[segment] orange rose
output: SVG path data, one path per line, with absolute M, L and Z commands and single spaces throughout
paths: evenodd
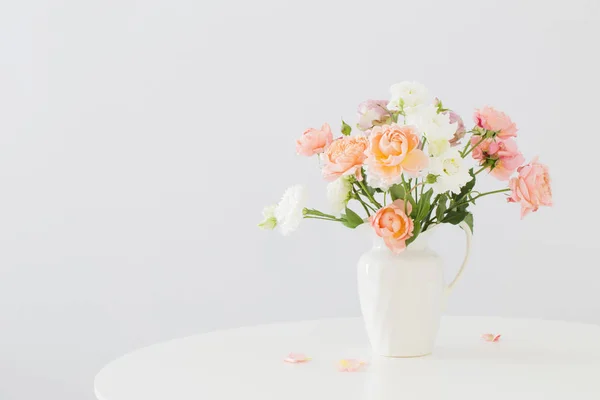
M 371 216 L 369 221 L 378 236 L 382 237 L 386 245 L 393 253 L 398 254 L 405 250 L 406 246 L 405 241 L 413 236 L 414 225 L 412 219 L 406 214 L 410 214 L 412 208 L 410 203 L 405 204 L 403 200 L 397 200 L 388 206 L 380 209 L 376 214 Z
M 365 152 L 368 146 L 368 141 L 366 137 L 360 136 L 353 137 L 345 136 L 333 141 L 323 154 L 323 158 L 324 166 L 322 170 L 323 177 L 328 181 L 332 181 L 342 176 L 354 175 L 358 181 L 362 181 L 362 175 L 361 170 L 363 163 L 366 158 Z
M 402 181 L 402 174 L 405 170 L 410 173 L 415 174 L 428 165 L 428 158 L 423 151 L 418 148 L 419 144 L 419 136 L 414 126 L 401 126 L 394 124 L 389 125 L 375 126 L 371 131 L 369 138 L 370 145 L 368 150 L 366 163 L 368 170 L 369 182 L 370 186 L 386 189 L 392 185 Z

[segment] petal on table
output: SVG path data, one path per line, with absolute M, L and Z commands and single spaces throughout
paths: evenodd
M 498 342 L 501 336 L 500 334 L 494 335 L 496 334 L 489 333 L 481 335 L 482 339 L 488 342 Z
M 338 362 L 338 368 L 340 372 L 356 372 L 360 370 L 361 368 L 367 364 L 365 361 L 354 359 L 343 359 Z
M 311 360 L 312 359 L 303 354 L 299 353 L 289 353 L 287 357 L 284 358 L 284 362 L 291 363 L 303 363 Z

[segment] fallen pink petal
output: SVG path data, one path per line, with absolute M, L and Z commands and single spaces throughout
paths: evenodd
M 340 360 L 338 364 L 338 368 L 340 372 L 356 372 L 358 371 L 367 364 L 367 363 L 361 360 L 351 359 L 342 359 L 344 360 Z
M 285 359 L 284 357 L 284 362 L 291 363 L 303 363 L 311 360 L 312 359 L 303 354 L 299 353 L 289 353 L 287 357 Z
M 491 333 L 481 335 L 482 339 L 488 342 L 498 342 L 501 336 L 500 334 L 496 335 L 495 335 Z

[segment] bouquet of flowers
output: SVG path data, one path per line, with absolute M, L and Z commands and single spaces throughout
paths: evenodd
M 368 222 L 391 251 L 397 254 L 401 252 L 423 232 L 434 225 L 443 223 L 458 224 L 464 221 L 472 228 L 474 218 L 468 207 L 484 196 L 506 193 L 508 202 L 521 204 L 521 218 L 543 206 L 552 206 L 552 195 L 548 167 L 534 159 L 527 164 L 516 143 L 517 127 L 507 114 L 487 106 L 474 112 L 474 126 L 468 130 L 460 116 L 444 106 L 441 100 L 430 98 L 428 90 L 417 82 L 402 82 L 391 87 L 391 99 L 387 100 L 367 100 L 358 106 L 357 134 L 353 134 L 351 126 L 342 120 L 340 136 L 335 140 L 329 124 L 323 124 L 320 129 L 308 128 L 296 142 L 296 150 L 299 155 L 319 157 L 323 178 L 328 181 L 327 194 L 331 209 L 325 212 L 305 207 L 306 192 L 303 186 L 298 185 L 288 188 L 279 203 L 264 209 L 264 219 L 258 226 L 265 229 L 279 228 L 285 236 L 295 230 L 302 219 L 315 219 L 339 222 L 351 229 Z M 480 174 L 488 174 L 505 184 L 497 190 L 482 193 L 474 189 Z M 351 209 L 348 204 L 354 204 L 361 209 Z

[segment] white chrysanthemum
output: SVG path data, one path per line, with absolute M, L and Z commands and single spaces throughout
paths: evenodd
M 427 139 L 430 142 L 444 139 L 448 141 L 453 138 L 459 124 L 450 122 L 450 116 L 447 114 L 438 114 L 437 109 L 434 105 L 424 105 L 415 108 L 408 111 L 406 117 L 406 124 L 411 125 L 415 125 L 419 130 Z
M 329 202 L 331 210 L 334 215 L 339 216 L 346 206 L 351 197 L 352 184 L 347 177 L 341 177 L 327 185 L 327 198 Z
M 468 167 L 461 156 L 459 151 L 455 149 L 451 149 L 439 157 L 430 158 L 429 174 L 436 175 L 436 182 L 431 185 L 435 193 L 443 193 L 449 191 L 458 194 L 464 185 L 471 180 Z
M 263 210 L 263 220 L 258 226 L 263 229 L 267 229 L 271 230 L 275 228 L 277 224 L 277 220 L 275 216 L 275 213 L 276 205 L 272 205 L 265 207 Z
M 390 88 L 391 96 L 390 101 L 387 106 L 389 110 L 401 110 L 401 103 L 405 110 L 425 104 L 430 101 L 429 93 L 426 87 L 420 83 L 404 81 L 400 83 L 392 85 Z
M 283 235 L 288 235 L 292 232 L 297 229 L 303 217 L 303 210 L 306 200 L 306 188 L 301 185 L 296 185 L 287 189 L 284 193 L 281 200 L 277 205 L 274 211 L 274 215 L 276 219 L 277 225 Z

